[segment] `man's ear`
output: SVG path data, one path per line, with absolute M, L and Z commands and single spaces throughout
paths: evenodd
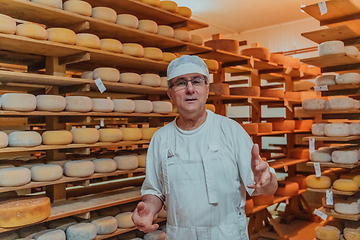
M 167 90 L 167 94 L 171 102 L 172 102 L 172 95 L 171 90 L 169 87 Z

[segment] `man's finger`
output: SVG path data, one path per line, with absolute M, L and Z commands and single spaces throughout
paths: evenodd
M 256 163 L 254 164 L 257 165 L 259 160 L 260 160 L 259 155 L 259 146 L 258 144 L 254 144 L 251 151 L 252 159 L 252 163 Z

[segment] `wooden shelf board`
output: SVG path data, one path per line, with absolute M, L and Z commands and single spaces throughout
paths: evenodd
M 334 211 L 334 209 L 323 208 L 319 209 L 319 210 L 326 214 L 328 216 L 330 216 L 336 218 L 347 220 L 356 221 L 360 220 L 360 214 L 341 214 Z
M 273 132 L 263 133 L 257 133 L 256 136 L 266 136 L 279 135 L 283 135 L 285 134 L 292 133 L 292 131 L 271 131 Z
M 340 40 L 342 41 L 345 40 L 357 38 L 359 37 L 359 34 L 358 34 L 346 25 L 342 25 L 340 26 L 332 27 L 310 32 L 302 33 L 301 35 L 306 38 L 314 42 L 319 44 L 327 41 Z
M 315 138 L 315 141 L 330 141 L 343 142 L 355 140 L 359 140 L 360 138 L 360 136 L 356 136 L 340 137 L 334 137 L 318 136 L 312 136 L 308 137 L 303 137 L 302 140 L 305 141 L 309 141 L 309 138 Z
M 17 153 L 22 152 L 43 151 L 48 150 L 63 149 L 84 148 L 108 147 L 123 146 L 128 146 L 145 144 L 149 144 L 149 140 L 141 140 L 139 141 L 122 141 L 115 143 L 103 142 L 99 142 L 92 144 L 79 144 L 57 145 L 41 145 L 33 147 L 10 147 L 0 148 L 0 153 Z
M 313 117 L 320 114 L 360 114 L 360 110 L 358 109 L 340 110 L 305 110 L 302 108 L 298 108 L 295 112 L 295 117 L 299 118 L 304 117 Z
M 145 168 L 136 168 L 138 169 L 130 170 L 117 170 L 113 172 L 109 173 L 95 173 L 92 175 L 88 177 L 81 178 L 77 177 L 68 177 L 63 175 L 61 179 L 55 181 L 43 182 L 38 182 L 32 181 L 29 183 L 25 185 L 14 187 L 0 187 L 0 193 L 4 192 L 15 191 L 19 190 L 24 189 L 39 187 L 64 183 L 68 183 L 73 182 L 99 178 L 106 177 L 124 175 L 130 173 L 145 173 Z
M 279 169 L 285 167 L 283 166 L 288 166 L 295 165 L 299 163 L 301 163 L 309 161 L 309 159 L 297 159 L 281 158 L 282 159 L 272 160 L 267 160 L 269 166 L 275 169 Z
M 344 65 L 360 63 L 360 59 L 355 58 L 350 56 L 347 56 L 344 52 L 340 54 L 327 55 L 323 56 L 304 59 L 301 60 L 301 61 L 310 65 L 313 65 L 321 68 L 328 67 L 340 66 Z
M 354 192 L 342 191 L 336 190 L 331 187 L 330 189 L 321 189 L 309 188 L 308 186 L 307 190 L 310 192 L 313 192 L 326 193 L 327 190 L 331 190 L 333 193 L 334 194 L 347 196 L 351 196 L 360 191 Z
M 242 61 L 246 61 L 250 60 L 250 57 L 240 55 L 229 52 L 224 51 L 220 50 L 215 50 L 211 48 L 209 48 L 209 51 L 206 51 L 202 53 L 196 54 L 200 57 L 208 59 L 215 59 L 219 62 L 225 63 L 232 62 Z
M 337 168 L 341 168 L 352 169 L 359 166 L 360 164 L 360 162 L 359 162 L 356 164 L 342 164 L 331 162 L 318 162 L 322 167 Z M 310 161 L 305 164 L 308 166 L 314 166 L 314 162 Z

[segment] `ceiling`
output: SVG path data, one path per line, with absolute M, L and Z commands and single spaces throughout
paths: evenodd
M 220 33 L 224 35 L 234 35 L 246 31 L 265 27 L 298 20 L 311 17 L 309 15 L 301 11 L 301 6 L 313 4 L 320 2 L 322 0 L 237 0 L 173 0 L 180 6 L 187 6 L 193 11 L 193 19 L 209 24 L 208 28 L 197 30 L 196 33 L 201 35 L 208 40 L 214 34 Z

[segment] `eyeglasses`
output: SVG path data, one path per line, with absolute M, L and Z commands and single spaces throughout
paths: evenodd
M 199 88 L 204 86 L 205 84 L 206 86 L 206 79 L 199 77 L 195 77 L 194 79 L 188 80 L 183 79 L 179 79 L 170 85 L 170 88 L 174 87 L 174 90 L 177 91 L 185 89 L 188 85 L 189 82 L 191 82 L 191 85 L 195 88 Z

